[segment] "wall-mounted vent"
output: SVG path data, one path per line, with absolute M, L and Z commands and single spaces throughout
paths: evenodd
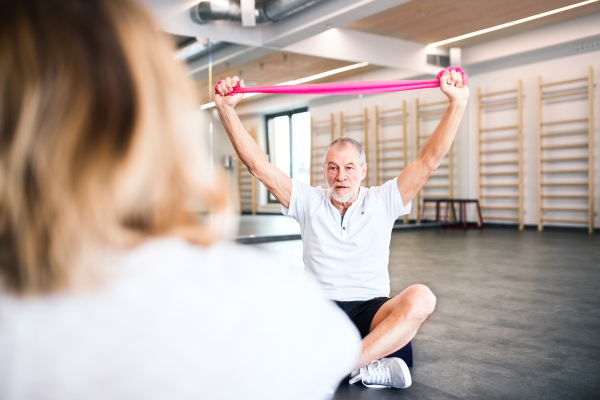
M 445 55 L 427 54 L 427 64 L 438 66 L 443 67 L 441 68 L 446 68 L 450 66 L 450 57 Z

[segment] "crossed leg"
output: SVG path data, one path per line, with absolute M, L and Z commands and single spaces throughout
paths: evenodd
M 421 325 L 434 310 L 436 302 L 435 296 L 427 286 L 418 284 L 409 287 L 398 295 L 388 301 L 378 310 L 371 323 L 370 332 L 362 341 L 362 347 L 361 356 L 355 369 L 363 367 L 375 360 L 382 358 L 402 348 L 413 339 Z

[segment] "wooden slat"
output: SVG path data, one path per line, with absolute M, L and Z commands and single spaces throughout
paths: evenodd
M 562 174 L 581 173 L 589 173 L 589 169 L 564 169 L 562 170 L 542 170 L 541 174 Z
M 397 117 L 393 117 L 381 118 L 379 120 L 380 124 L 383 124 L 393 122 L 402 122 L 404 118 L 401 116 Z
M 547 87 L 565 84 L 570 83 L 586 81 L 588 78 L 586 77 L 584 78 L 580 78 L 562 81 L 555 82 L 543 84 L 542 83 L 541 87 Z
M 423 103 L 420 105 L 422 109 L 423 108 L 434 106 L 443 105 L 447 105 L 448 103 L 448 101 L 446 100 L 443 101 L 430 103 Z
M 493 92 L 485 94 L 481 94 L 480 97 L 489 97 L 499 95 L 514 93 L 517 93 L 517 89 L 514 89 L 510 90 L 496 92 Z
M 544 95 L 542 96 L 542 100 L 546 100 L 551 99 L 563 97 L 573 96 L 583 94 L 587 94 L 587 90 L 574 90 L 576 91 L 572 91 L 563 93 L 555 93 Z
M 395 166 L 391 167 L 380 167 L 380 170 L 384 171 L 395 170 L 401 170 L 405 167 L 403 166 Z
M 506 161 L 491 161 L 481 162 L 481 165 L 516 165 L 520 162 L 517 160 L 508 160 Z
M 543 138 L 550 137 L 558 137 L 571 136 L 588 135 L 588 131 L 586 130 L 582 130 L 580 131 L 571 131 L 563 132 L 549 133 L 545 133 L 541 135 Z
M 505 172 L 481 172 L 481 175 L 486 176 L 501 176 L 514 175 L 518 175 L 519 173 L 519 171 L 507 171 Z
M 590 182 L 585 182 L 581 183 L 577 182 L 576 183 L 572 182 L 564 182 L 546 183 L 542 182 L 541 185 L 547 187 L 573 187 L 588 186 Z
M 482 198 L 499 199 L 517 199 L 520 197 L 517 195 L 491 195 L 485 194 L 487 195 L 481 195 Z
M 501 107 L 509 105 L 517 105 L 517 101 L 516 99 L 514 100 L 506 101 L 497 103 L 483 104 L 481 106 L 482 109 L 486 109 L 490 108 Z
M 391 109 L 380 111 L 378 113 L 379 115 L 384 114 L 396 112 L 402 112 L 403 110 L 403 108 L 394 108 L 396 109 Z
M 496 216 L 484 214 L 483 216 L 484 220 L 501 220 L 514 221 L 518 221 L 519 219 L 519 217 L 501 216 Z
M 501 210 L 514 211 L 518 211 L 520 207 L 516 206 L 481 206 L 479 207 L 483 210 Z
M 542 216 L 541 220 L 545 222 L 565 223 L 580 224 L 588 224 L 588 220 L 564 219 L 546 218 Z
M 387 147 L 381 148 L 378 150 L 382 152 L 385 151 L 399 151 L 404 149 L 403 147 L 399 146 L 397 147 Z
M 380 143 L 389 142 L 395 142 L 404 140 L 401 138 L 389 138 L 387 139 L 380 139 L 379 141 Z
M 558 121 L 542 122 L 541 125 L 543 126 L 547 126 L 564 124 L 577 123 L 586 122 L 588 121 L 587 117 L 582 119 L 560 120 Z
M 565 157 L 563 158 L 543 158 L 542 157 L 541 162 L 568 162 L 587 161 L 589 157 Z
M 379 158 L 379 161 L 402 161 L 402 157 L 385 157 L 383 158 Z
M 489 128 L 480 129 L 481 132 L 490 132 L 494 131 L 505 130 L 518 129 L 518 126 L 514 126 L 510 125 L 512 126 L 504 126 Z
M 427 184 L 427 183 L 422 187 L 424 188 L 435 189 L 444 188 L 448 188 L 449 186 L 450 185 L 432 184 Z
M 419 113 L 419 117 L 422 118 L 426 118 L 426 117 L 443 115 L 445 112 L 445 110 L 440 110 L 442 111 L 432 111 Z
M 361 122 L 345 123 L 344 124 L 344 128 L 346 129 L 354 127 L 362 127 L 366 124 L 362 121 Z
M 488 139 L 483 139 L 479 142 L 482 143 L 492 143 L 499 142 L 514 141 L 519 139 L 519 136 L 517 135 L 512 135 L 510 136 L 498 138 Z
M 587 148 L 588 146 L 587 142 L 582 144 L 562 145 L 542 146 L 542 150 L 555 150 L 570 149 Z
M 500 184 L 483 184 L 480 186 L 485 187 L 491 187 L 489 188 L 496 187 L 496 188 L 503 187 L 518 187 L 518 184 L 515 184 L 504 183 Z
M 562 195 L 560 194 L 544 195 L 544 194 L 540 197 L 544 198 L 553 199 L 588 199 L 590 195 L 578 195 L 566 194 Z
M 542 207 L 543 212 L 544 211 L 561 212 L 588 212 L 589 208 L 585 207 L 585 208 L 578 207 L 580 208 L 570 207 L 567 208 L 563 207 Z
M 482 151 L 481 154 L 494 154 L 509 153 L 513 153 L 518 152 L 518 148 L 508 148 L 506 149 L 488 150 Z

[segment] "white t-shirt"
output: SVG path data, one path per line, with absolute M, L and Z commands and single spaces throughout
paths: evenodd
M 105 274 L 108 278 L 94 290 L 23 298 L 0 291 L 0 399 L 128 399 L 257 399 L 319 399 L 327 396 L 327 389 L 333 387 L 351 370 L 358 358 L 360 346 L 359 334 L 344 314 L 333 303 L 321 298 L 317 285 L 280 266 L 275 266 L 270 258 L 251 249 L 229 244 L 218 244 L 205 249 L 174 238 L 152 240 L 133 250 L 112 258 Z
M 331 188 L 312 187 L 294 180 L 289 209 L 282 206 L 282 214 L 291 216 L 299 222 L 303 241 L 303 256 L 306 269 L 314 274 L 321 283 L 326 298 L 341 301 L 368 300 L 376 297 L 389 296 L 390 288 L 388 268 L 391 233 L 395 220 L 400 216 L 410 213 L 411 203 L 404 207 L 397 185 L 397 178 L 380 186 L 368 188 L 360 187 L 358 198 L 349 208 L 342 219 L 341 213 L 331 203 Z

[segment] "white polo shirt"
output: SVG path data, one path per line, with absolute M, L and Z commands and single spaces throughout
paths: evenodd
M 289 209 L 282 206 L 283 214 L 293 217 L 299 222 L 303 241 L 303 256 L 306 269 L 314 274 L 321 283 L 325 295 L 328 299 L 342 301 L 368 300 L 376 297 L 389 296 L 390 286 L 388 268 L 391 233 L 395 220 L 400 216 L 410 213 L 411 203 L 404 207 L 397 185 L 397 178 L 380 186 L 368 188 L 360 187 L 358 198 L 349 208 L 342 219 L 341 213 L 331 203 L 331 188 L 312 187 L 294 180 Z

